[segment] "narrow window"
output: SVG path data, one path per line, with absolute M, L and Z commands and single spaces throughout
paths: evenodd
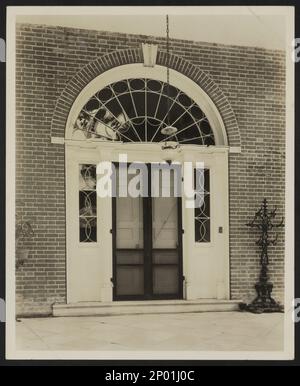
M 194 177 L 195 201 L 194 217 L 195 227 L 195 242 L 199 243 L 211 241 L 210 222 L 210 169 L 195 169 Z
M 79 167 L 79 236 L 80 242 L 97 242 L 97 213 L 96 184 L 96 165 L 90 164 L 80 164 Z

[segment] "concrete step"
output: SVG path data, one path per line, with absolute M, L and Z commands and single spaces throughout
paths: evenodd
M 64 304 L 58 303 L 53 305 L 53 316 L 103 316 L 122 315 L 145 314 L 157 314 L 180 313 L 209 312 L 235 311 L 239 309 L 238 305 L 242 301 L 236 300 L 199 299 L 195 300 L 173 300 L 129 301 L 99 302 L 83 302 Z

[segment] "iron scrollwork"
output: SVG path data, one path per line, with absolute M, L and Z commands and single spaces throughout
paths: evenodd
M 268 249 L 270 245 L 276 245 L 278 238 L 278 233 L 276 232 L 275 238 L 271 239 L 270 236 L 270 232 L 276 228 L 284 227 L 284 218 L 277 224 L 273 223 L 273 220 L 276 216 L 277 207 L 271 210 L 268 207 L 267 199 L 264 197 L 261 207 L 255 214 L 253 220 L 246 224 L 246 225 L 252 228 L 256 228 L 260 233 L 259 239 L 255 242 L 260 248 L 260 262 L 261 268 L 258 282 L 255 284 L 255 288 L 257 295 L 255 299 L 249 304 L 241 304 L 240 308 L 254 313 L 271 312 L 283 312 L 283 306 L 272 298 L 273 283 L 269 281 L 268 269 L 269 259 Z

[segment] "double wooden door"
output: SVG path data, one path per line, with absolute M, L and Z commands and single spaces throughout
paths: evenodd
M 113 212 L 113 281 L 114 285 L 113 296 L 114 300 L 180 299 L 183 295 L 182 257 L 182 225 L 181 198 L 174 195 L 173 173 L 170 174 L 170 197 L 164 197 L 161 188 L 154 198 L 151 194 L 153 183 L 150 170 L 150 165 L 147 165 L 148 171 L 147 197 L 130 197 L 121 197 L 118 188 L 112 202 Z M 158 183 L 162 184 L 162 175 L 160 175 Z M 128 175 L 128 185 L 133 175 Z

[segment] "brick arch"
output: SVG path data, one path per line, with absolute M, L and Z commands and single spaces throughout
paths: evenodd
M 51 124 L 51 137 L 65 137 L 65 129 L 68 116 L 71 108 L 78 95 L 85 86 L 96 77 L 110 69 L 122 65 L 143 62 L 142 50 L 139 48 L 131 49 L 118 50 L 98 58 L 89 63 L 78 72 L 67 84 L 56 102 Z M 239 133 L 238 123 L 233 110 L 227 98 L 219 87 L 210 76 L 203 71 L 197 66 L 177 55 L 170 54 L 169 66 L 194 81 L 213 101 L 221 116 L 227 132 L 228 142 L 230 146 L 241 147 L 240 131 Z M 157 64 L 163 66 L 167 66 L 167 55 L 165 51 L 158 51 L 157 60 Z

